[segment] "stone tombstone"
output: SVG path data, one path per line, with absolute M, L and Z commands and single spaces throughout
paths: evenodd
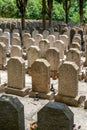
M 13 33 L 19 33 L 19 29 L 13 29 Z
M 84 67 L 85 66 L 87 66 L 87 44 L 86 46 L 85 57 Z
M 74 36 L 72 42 L 78 42 L 81 46 L 81 38 L 78 36 Z
M 8 38 L 4 36 L 0 36 L 0 42 L 3 42 L 6 46 L 6 54 L 8 52 L 9 46 L 9 39 Z
M 60 59 L 63 59 L 64 57 L 64 42 L 61 40 L 56 40 L 54 43 L 54 47 L 55 47 L 59 50 L 60 54 Z
M 14 97 L 6 95 L 2 95 L 0 98 L 0 129 L 3 130 L 25 130 L 24 115 L 24 107 L 22 103 L 21 103 L 17 97 Z
M 23 43 L 25 49 L 27 50 L 27 49 L 31 47 L 29 46 L 34 46 L 35 45 L 35 41 L 34 38 L 27 38 Z
M 50 45 L 49 41 L 45 39 L 42 39 L 39 43 L 40 53 L 42 58 L 43 57 L 44 58 L 46 54 L 46 51 L 49 49 Z
M 25 39 L 31 38 L 31 34 L 29 33 L 23 33 L 22 40 L 23 38 L 23 42 L 27 40 Z
M 81 45 L 77 42 L 72 42 L 72 48 L 77 48 L 75 49 L 81 50 Z
M 48 30 L 44 30 L 43 33 L 43 38 L 46 39 L 47 39 L 47 38 L 49 35 L 49 31 Z
M 16 37 L 20 38 L 20 34 L 16 32 L 15 33 L 14 32 L 12 36 L 14 37 Z
M 80 63 L 81 57 L 81 53 L 78 49 L 74 48 L 72 48 L 67 52 L 66 56 L 66 60 L 69 61 L 75 62 L 78 66 L 80 69 Z
M 32 64 L 31 68 L 32 74 L 32 91 L 40 92 L 44 93 L 48 93 L 50 90 L 50 65 L 47 60 L 43 59 L 38 59 Z
M 21 46 L 21 42 L 19 38 L 17 37 L 13 37 L 11 43 L 12 41 L 12 45 L 16 45 Z
M 1 69 L 3 65 L 4 66 L 6 63 L 6 47 L 4 43 L 0 42 L 0 67 Z
M 50 48 L 46 51 L 46 59 L 50 64 L 50 70 L 53 71 L 58 71 L 58 68 L 60 63 L 60 59 L 59 56 L 60 58 L 59 54 L 60 56 L 59 51 L 57 48 L 53 47 L 52 47 Z
M 59 71 L 59 84 L 58 91 L 60 95 L 67 96 L 74 98 L 78 95 L 78 69 L 79 69 L 77 65 L 73 62 L 67 61 L 66 61 L 60 66 Z
M 29 69 L 31 67 L 35 60 L 37 60 L 40 56 L 40 51 L 39 47 L 35 46 L 30 46 L 32 47 L 28 48 L 27 53 L 28 65 Z
M 55 36 L 54 35 L 50 35 L 46 38 L 49 40 L 50 46 L 51 47 L 55 46 L 53 44 L 55 41 Z
M 38 46 L 39 46 L 39 42 L 43 39 L 43 35 L 39 34 L 38 33 L 35 37 L 35 45 Z
M 63 103 L 51 102 L 48 103 L 40 110 L 39 111 L 37 114 L 38 122 L 37 121 L 38 127 L 38 129 L 41 130 L 73 130 L 74 116 L 74 114 L 73 113 L 67 105 Z
M 34 31 L 32 33 L 32 38 L 34 38 L 35 40 L 35 38 L 38 33 L 38 32 L 35 28 Z
M 3 31 L 0 27 L 0 36 L 2 36 Z
M 70 48 L 72 43 L 73 38 L 76 33 L 75 27 L 74 29 L 73 27 L 70 31 L 70 44 L 69 42 L 70 46 L 69 44 Z
M 8 64 L 8 86 L 9 88 L 20 89 L 20 90 L 24 88 L 25 86 L 25 65 L 24 60 L 20 57 L 12 57 L 11 59 L 10 57 L 10 61 L 9 59 L 7 66 Z
M 58 40 L 59 36 L 59 32 L 56 32 L 56 30 L 53 34 L 55 37 L 55 41 Z
M 4 32 L 9 32 L 10 34 L 10 29 L 6 28 L 5 30 L 4 28 Z
M 13 45 L 12 47 L 11 45 L 11 57 L 22 57 L 22 48 L 21 47 L 17 45 Z
M 59 39 L 63 41 L 64 43 L 64 48 L 65 52 L 68 51 L 69 40 L 68 36 L 63 34 L 64 35 L 59 35 Z

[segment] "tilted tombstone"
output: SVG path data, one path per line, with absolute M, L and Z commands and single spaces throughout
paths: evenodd
M 64 42 L 60 40 L 56 40 L 54 43 L 54 47 L 55 47 L 59 50 L 60 54 L 60 59 L 63 59 L 64 57 Z
M 25 86 L 25 65 L 24 60 L 20 57 L 12 57 L 8 62 L 8 87 L 10 88 L 19 89 L 23 89 Z
M 31 48 L 30 47 L 35 45 L 35 41 L 34 38 L 27 38 L 23 43 L 23 45 L 27 52 L 27 49 Z
M 0 121 L 0 129 L 3 130 L 25 130 L 24 115 L 24 108 L 23 104 L 19 101 L 19 99 L 15 97 L 15 98 L 11 96 L 6 95 L 2 95 L 0 98 L 0 118 L 1 116 Z
M 47 39 L 47 38 L 49 35 L 49 31 L 48 30 L 44 30 L 43 33 L 43 38 L 46 39 Z
M 43 39 L 43 35 L 39 34 L 38 33 L 35 37 L 35 45 L 38 46 L 39 46 L 39 42 Z
M 51 47 L 55 46 L 53 44 L 55 41 L 55 36 L 54 35 L 50 35 L 46 38 L 49 40 L 50 46 Z
M 37 60 L 40 56 L 40 51 L 39 47 L 35 46 L 31 46 L 27 51 L 27 55 L 28 63 L 28 67 L 30 68 L 36 59 Z
M 46 59 L 50 64 L 50 70 L 53 71 L 58 71 L 59 63 L 60 65 L 60 61 L 59 54 L 60 56 L 59 51 L 57 48 L 53 47 L 52 47 L 50 48 L 46 51 Z
M 17 37 L 13 37 L 11 41 L 12 43 L 12 45 L 16 45 L 21 46 L 21 42 L 19 38 Z
M 6 63 L 6 47 L 4 43 L 0 42 L 0 69 L 4 68 L 3 67 Z
M 36 97 L 36 93 L 38 93 L 38 96 L 42 98 L 48 98 L 46 99 L 51 98 L 51 95 L 53 97 L 51 92 L 50 94 L 50 65 L 47 60 L 43 59 L 38 59 L 32 64 L 31 68 L 32 74 L 32 91 L 30 93 L 30 97 Z
M 81 57 L 81 53 L 78 49 L 72 48 L 67 52 L 66 56 L 66 60 L 69 61 L 75 62 L 77 64 L 80 70 L 80 63 Z
M 49 48 L 50 46 L 50 44 L 48 40 L 44 39 L 42 39 L 39 43 L 39 45 L 41 57 L 45 58 L 46 52 Z
M 11 45 L 11 57 L 22 57 L 22 48 L 21 47 L 17 45 L 13 45 L 12 47 Z
M 38 129 L 41 130 L 56 130 L 54 129 L 59 130 L 73 130 L 74 116 L 73 112 L 72 112 L 66 104 L 54 102 L 50 102 L 48 103 L 40 110 L 39 111 L 37 114 L 38 122 L 37 121 L 38 127 Z

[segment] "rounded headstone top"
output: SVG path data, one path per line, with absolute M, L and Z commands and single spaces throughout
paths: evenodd
M 44 63 L 44 65 L 50 67 L 50 65 L 48 61 L 44 59 L 38 59 L 34 62 L 37 62 Z

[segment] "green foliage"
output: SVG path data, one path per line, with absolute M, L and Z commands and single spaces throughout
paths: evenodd
M 20 18 L 21 16 L 19 11 L 16 5 L 16 0 L 0 0 L 0 17 L 13 18 Z M 28 0 L 28 2 L 26 10 L 26 18 L 29 19 L 42 19 L 42 0 Z M 62 3 L 62 0 L 54 0 L 53 6 L 52 19 L 55 20 L 61 21 L 65 21 L 65 14 Z M 71 0 L 73 4 L 70 9 L 69 14 L 69 22 L 76 22 L 74 23 L 80 22 L 79 19 L 79 5 L 78 0 Z M 87 1 L 85 0 L 84 5 L 84 21 L 87 22 Z M 48 17 L 46 14 L 46 18 L 48 19 Z
M 64 14 L 65 16 L 64 11 L 62 6 L 63 5 L 56 2 L 54 2 L 53 11 L 53 15 L 52 16 L 53 20 L 65 21 L 64 20 L 64 16 L 65 18 Z

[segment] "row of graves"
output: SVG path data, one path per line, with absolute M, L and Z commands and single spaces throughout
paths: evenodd
M 0 82 L 0 92 L 4 92 L 8 94 L 12 94 L 24 97 L 24 96 L 28 95 L 33 98 L 41 98 L 50 100 L 54 100 L 54 102 L 50 102 L 45 106 L 38 112 L 38 126 L 39 130 L 55 130 L 55 125 L 57 130 L 73 130 L 74 116 L 70 109 L 69 109 L 67 105 L 78 107 L 84 102 L 84 108 L 87 108 L 87 104 L 86 95 L 79 93 L 79 81 L 87 82 L 87 33 L 86 35 L 87 29 L 86 25 L 85 28 L 79 27 L 72 27 L 74 28 L 66 27 L 63 30 L 63 34 L 56 32 L 52 28 L 50 33 L 46 30 L 41 34 L 36 30 L 33 31 L 32 34 L 22 31 L 22 44 L 21 39 L 18 30 L 14 30 L 11 35 L 8 29 L 4 30 L 4 33 L 0 28 L 0 70 L 7 72 L 7 79 L 5 83 Z M 4 117 L 0 119 L 0 129 L 6 130 L 6 128 L 15 130 L 24 130 L 24 110 L 23 106 L 19 100 L 9 96 L 3 95 L 0 99 L 0 117 Z M 28 75 L 29 79 L 28 79 L 31 85 L 26 86 L 25 80 L 26 74 Z M 5 126 L 8 121 L 9 113 L 12 112 L 9 119 L 9 123 Z M 55 81 L 56 85 L 52 82 Z M 15 120 L 17 121 L 15 124 Z M 7 109 L 4 108 L 7 107 Z

